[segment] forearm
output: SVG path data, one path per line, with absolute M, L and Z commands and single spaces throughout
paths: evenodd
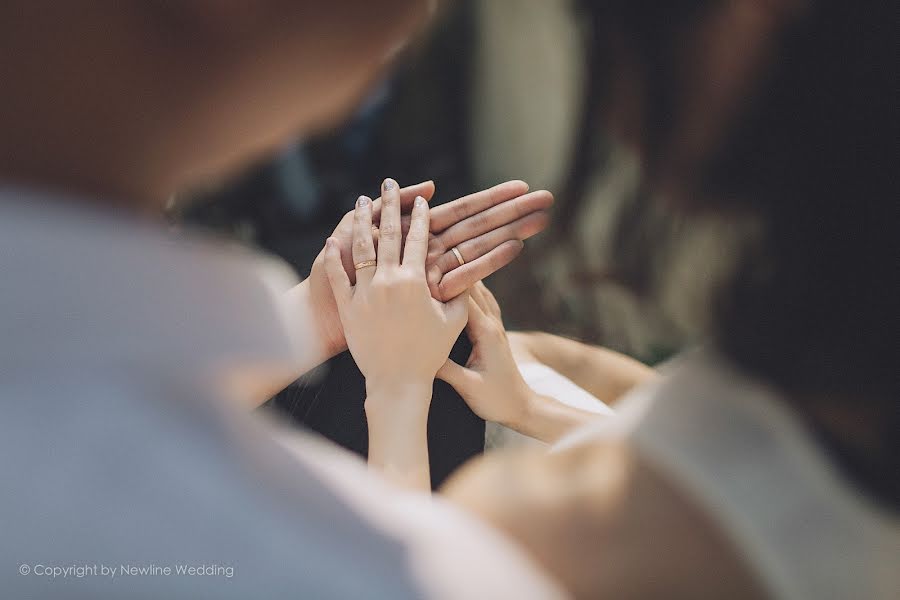
M 303 330 L 291 333 L 304 344 L 302 360 L 296 365 L 296 375 L 295 379 L 347 349 L 343 334 L 340 328 L 340 322 L 336 319 L 324 319 L 317 311 L 311 295 L 310 280 L 306 279 L 286 293 L 283 299 L 285 303 L 285 310 L 294 315 L 301 315 L 300 319 L 290 320 Z
M 596 414 L 575 408 L 548 396 L 532 393 L 529 397 L 521 414 L 512 422 L 504 424 L 524 435 L 552 444 L 557 441 L 567 433 L 596 418 Z
M 427 437 L 427 425 L 432 386 L 415 384 L 400 387 L 374 388 L 368 386 L 365 407 L 369 433 L 368 456 L 369 465 L 380 472 L 391 481 L 406 488 L 427 492 L 431 490 Z
M 285 325 L 291 331 L 285 331 L 286 335 L 302 346 L 298 361 L 287 370 L 272 374 L 264 380 L 260 379 L 256 385 L 241 394 L 249 400 L 251 408 L 256 408 L 292 383 L 304 374 L 346 349 L 333 340 L 343 339 L 341 333 L 329 330 L 329 320 L 318 318 L 311 299 L 309 280 L 307 279 L 284 294 L 281 299 Z
M 538 361 L 552 368 L 604 402 L 611 404 L 634 387 L 658 376 L 656 371 L 640 362 L 615 351 L 600 347 L 592 346 L 551 334 L 535 332 L 529 334 L 529 349 Z

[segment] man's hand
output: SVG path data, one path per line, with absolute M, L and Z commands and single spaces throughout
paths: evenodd
M 427 280 L 433 297 L 443 302 L 449 301 L 479 281 L 511 262 L 522 251 L 522 241 L 542 231 L 546 226 L 548 217 L 545 211 L 552 205 L 553 197 L 548 191 L 529 192 L 528 184 L 520 181 L 510 181 L 433 208 L 430 215 L 430 234 L 426 264 Z M 320 335 L 325 360 L 346 349 L 346 343 L 338 315 L 336 304 L 326 277 L 323 251 L 315 259 L 309 278 L 300 285 L 306 287 L 305 295 Z M 342 219 L 332 234 L 341 248 L 342 262 L 351 282 L 356 281 L 351 250 L 353 235 L 353 211 L 349 211 Z M 436 190 L 432 181 L 401 189 L 399 201 L 404 215 L 401 221 L 401 228 L 404 238 L 409 226 L 409 212 L 417 195 L 430 200 Z M 382 198 L 373 201 L 373 223 L 380 223 Z M 452 250 L 455 246 L 466 262 L 462 267 Z

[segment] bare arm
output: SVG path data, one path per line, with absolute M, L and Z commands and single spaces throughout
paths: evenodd
M 655 370 L 634 359 L 617 352 L 601 347 L 593 346 L 555 335 L 541 332 L 515 333 L 509 332 L 510 343 L 517 358 L 530 358 L 555 370 L 598 398 L 609 404 L 613 404 L 623 395 L 636 386 L 654 379 L 659 376 Z

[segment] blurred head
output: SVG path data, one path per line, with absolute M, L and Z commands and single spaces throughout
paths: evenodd
M 353 108 L 393 51 L 425 23 L 428 4 L 425 0 L 182 0 L 174 3 L 155 0 L 86 0 L 78 3 L 43 0 L 13 0 L 0 5 L 0 73 L 5 90 L 0 100 L 0 177 L 51 184 L 128 198 L 161 200 L 171 191 L 201 178 L 228 173 L 293 136 L 329 126 Z
M 891 3 L 867 4 L 865 9 L 837 0 L 588 0 L 605 41 L 612 75 L 606 106 L 619 131 L 643 156 L 648 181 L 662 197 L 681 206 L 751 213 L 763 224 L 764 234 L 719 299 L 720 311 L 716 333 L 720 346 L 741 365 L 786 389 L 794 397 L 826 397 L 855 406 L 890 406 L 900 393 L 897 365 L 900 361 L 900 319 L 896 318 L 900 237 L 895 229 L 898 191 L 895 173 L 897 92 L 895 80 L 896 20 Z

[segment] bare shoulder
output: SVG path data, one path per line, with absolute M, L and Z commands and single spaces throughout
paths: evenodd
M 554 575 L 580 598 L 691 597 L 761 598 L 766 596 L 739 554 L 710 517 L 677 486 L 625 444 L 606 442 L 586 445 L 556 453 L 532 452 L 498 452 L 468 464 L 450 480 L 443 490 L 449 498 L 476 513 L 520 542 Z

